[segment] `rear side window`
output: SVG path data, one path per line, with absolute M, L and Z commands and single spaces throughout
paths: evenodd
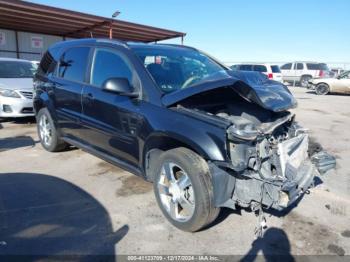
M 322 63 L 320 64 L 319 65 L 321 70 L 330 71 L 329 66 L 328 68 L 327 64 Z
M 73 47 L 75 48 L 68 49 L 62 56 L 60 60 L 59 71 L 58 73 L 59 77 L 72 81 L 79 82 L 84 82 L 88 60 L 88 57 L 90 49 L 89 47 Z
M 94 56 L 91 74 L 91 78 L 90 83 L 93 85 L 100 87 L 107 79 L 112 78 L 124 78 L 128 79 L 130 84 L 134 85 L 135 84 L 133 80 L 133 75 L 131 67 L 124 56 L 120 53 L 114 50 L 105 49 L 101 48 L 102 49 L 96 49 Z
M 275 65 L 271 65 L 272 74 L 273 73 L 281 73 L 279 66 Z
M 292 63 L 287 63 L 289 64 L 286 64 L 282 66 L 281 67 L 282 70 L 290 70 L 292 67 Z
M 56 67 L 56 63 L 57 64 L 54 58 L 48 50 L 44 55 L 40 63 L 38 70 L 38 74 L 50 76 L 54 71 Z
M 253 67 L 253 71 L 262 72 L 267 72 L 267 70 L 266 66 L 262 65 L 254 65 Z
M 239 68 L 239 70 L 246 71 L 253 71 L 253 66 L 251 65 L 240 65 Z
M 307 68 L 310 70 L 322 70 L 329 71 L 329 69 L 327 65 L 323 63 L 307 63 Z

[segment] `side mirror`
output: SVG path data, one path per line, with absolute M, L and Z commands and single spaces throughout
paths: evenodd
M 127 78 L 109 78 L 103 83 L 102 88 L 105 91 L 114 93 L 118 94 L 122 96 L 126 96 L 130 97 L 135 98 L 139 96 L 138 93 L 135 93 L 132 86 L 130 84 Z

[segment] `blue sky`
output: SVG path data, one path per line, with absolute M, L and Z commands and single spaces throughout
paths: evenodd
M 258 61 L 312 60 L 331 62 L 350 62 L 350 0 L 334 0 L 330 1 L 316 0 L 287 0 L 283 1 L 273 0 L 248 0 L 244 1 L 224 0 L 202 0 L 198 1 L 178 0 L 88 0 L 81 1 L 62 0 L 35 0 L 34 2 L 110 17 L 115 10 L 122 11 L 119 19 L 139 23 L 186 32 L 185 44 L 193 46 L 205 51 L 225 62 Z M 169 41 L 175 43 L 180 43 L 179 38 Z

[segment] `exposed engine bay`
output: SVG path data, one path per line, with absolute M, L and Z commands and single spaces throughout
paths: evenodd
M 229 88 L 222 88 L 199 94 L 183 101 L 179 106 L 195 112 L 204 114 L 210 117 L 226 121 L 227 125 L 227 150 L 229 154 L 230 163 L 209 163 L 213 175 L 214 193 L 217 206 L 223 206 L 233 208 L 237 205 L 244 207 L 250 207 L 254 210 L 259 206 L 269 207 L 280 209 L 287 207 L 313 186 L 314 176 L 319 174 L 316 168 L 311 162 L 308 152 L 309 138 L 307 132 L 295 122 L 295 116 L 288 111 L 276 112 L 265 109 L 233 91 Z

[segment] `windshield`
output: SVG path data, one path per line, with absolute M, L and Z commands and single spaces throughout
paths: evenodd
M 136 53 L 161 90 L 166 93 L 170 93 L 182 89 L 187 88 L 199 83 L 210 79 L 217 76 L 218 73 L 227 70 L 225 68 L 204 54 L 196 50 L 180 48 L 156 48 L 134 48 L 135 53 Z
M 350 71 L 347 71 L 345 72 L 341 74 L 340 74 L 338 78 L 341 79 L 345 79 L 350 78 Z
M 35 66 L 30 62 L 7 61 L 6 61 L 0 61 L 0 78 L 33 78 L 34 74 L 35 74 L 36 70 Z

